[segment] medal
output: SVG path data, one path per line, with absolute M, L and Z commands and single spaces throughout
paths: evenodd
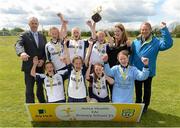
M 127 76 L 129 68 L 128 66 L 127 68 L 124 72 L 121 66 L 120 64 L 119 69 L 120 73 L 123 79 L 123 81 L 124 83 L 127 78 Z
M 103 44 L 100 44 L 100 42 L 97 48 L 100 55 L 101 57 L 103 54 L 103 52 L 106 52 L 101 48 L 103 48 Z
M 76 84 L 76 89 L 77 91 L 78 87 Z
M 61 46 L 58 41 L 58 40 L 55 42 L 51 41 L 54 45 L 55 49 L 55 53 L 56 51 L 59 55 L 60 57 L 61 49 L 62 51 Z
M 60 57 L 61 51 L 61 47 L 58 42 L 56 45 L 55 43 L 55 49 L 56 51 L 59 55 Z

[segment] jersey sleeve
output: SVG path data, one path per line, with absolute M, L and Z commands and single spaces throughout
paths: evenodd
M 36 77 L 35 78 L 36 80 L 40 80 L 45 79 L 46 75 L 44 74 L 36 73 Z
M 73 65 L 71 64 L 67 64 L 69 65 L 66 65 L 65 69 L 69 70 L 67 71 L 69 75 L 70 75 Z
M 84 40 L 85 45 L 84 43 L 85 46 L 85 49 L 89 47 L 89 45 L 88 40 Z
M 24 45 L 25 39 L 24 38 L 25 34 L 23 34 L 25 33 L 21 34 L 16 44 L 15 45 L 15 46 L 16 53 L 19 57 L 21 53 L 24 52 L 25 52 Z
M 67 44 L 67 48 L 69 48 L 70 39 L 69 41 L 68 39 Z
M 63 73 L 59 71 L 57 72 L 59 76 L 60 75 L 61 75 L 64 82 L 67 78 L 68 79 L 69 74 L 68 70 L 64 72 Z
M 137 80 L 142 81 L 147 79 L 149 75 L 149 68 L 143 68 L 143 70 L 141 71 L 139 70 L 135 67 L 133 67 L 134 75 L 134 79 Z
M 87 67 L 85 65 L 84 63 L 82 71 L 83 76 L 85 76 L 87 69 Z
M 46 44 L 45 49 L 46 59 L 49 61 L 51 61 L 50 51 L 49 53 L 48 48 L 48 44 Z
M 114 72 L 115 68 L 114 67 L 110 68 L 109 63 L 106 63 L 104 66 L 105 71 L 106 75 L 113 77 L 114 77 Z
M 91 83 L 93 82 L 93 74 L 90 74 L 89 78 L 91 79 L 87 80 L 88 81 Z

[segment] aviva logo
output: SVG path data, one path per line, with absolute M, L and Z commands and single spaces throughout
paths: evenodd
M 132 117 L 134 115 L 135 109 L 123 109 L 122 112 L 122 116 L 126 118 Z
M 38 109 L 38 114 L 45 114 L 46 112 L 46 110 L 44 109 Z

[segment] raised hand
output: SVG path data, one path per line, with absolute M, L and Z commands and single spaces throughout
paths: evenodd
M 66 37 L 64 38 L 64 42 L 63 42 L 65 46 L 67 46 L 67 42 L 70 40 Z
M 166 27 L 166 23 L 165 22 L 161 22 L 160 25 L 161 29 L 165 27 Z
M 88 40 L 89 45 L 93 45 L 93 39 L 91 38 L 89 39 Z
M 108 56 L 109 55 L 105 54 L 102 56 L 102 60 L 105 62 L 109 61 L 108 60 Z
M 89 20 L 85 23 L 91 28 L 93 26 L 91 21 Z
M 41 59 L 37 61 L 40 63 L 38 63 L 38 67 L 42 67 L 44 63 L 44 60 Z
M 63 14 L 59 12 L 58 14 L 57 12 L 57 16 L 63 21 L 64 19 L 63 15 L 61 15 Z
M 142 61 L 144 65 L 148 65 L 149 63 L 149 59 L 145 57 L 142 57 L 141 60 Z
M 128 39 L 126 42 L 127 46 L 130 47 L 131 45 L 131 40 Z
M 36 56 L 34 57 L 33 58 L 33 64 L 37 66 L 39 63 L 38 57 Z

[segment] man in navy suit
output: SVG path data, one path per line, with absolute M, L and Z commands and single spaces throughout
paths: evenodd
M 21 34 L 16 44 L 15 45 L 16 52 L 22 61 L 22 70 L 24 73 L 24 77 L 26 88 L 26 93 L 25 91 L 26 99 L 26 103 L 35 103 L 34 92 L 34 87 L 35 81 L 34 77 L 31 76 L 30 73 L 33 63 L 33 58 L 34 56 L 38 56 L 39 62 L 37 69 L 36 68 L 37 73 L 42 73 L 44 72 L 43 68 L 45 60 L 45 49 L 46 39 L 42 34 L 37 31 L 39 24 L 38 19 L 35 17 L 31 17 L 28 24 L 30 28 L 30 31 L 27 31 Z M 43 90 L 42 82 L 40 81 L 41 82 L 36 82 L 37 86 L 37 93 L 36 91 L 37 97 L 40 103 L 44 103 L 45 101 Z

